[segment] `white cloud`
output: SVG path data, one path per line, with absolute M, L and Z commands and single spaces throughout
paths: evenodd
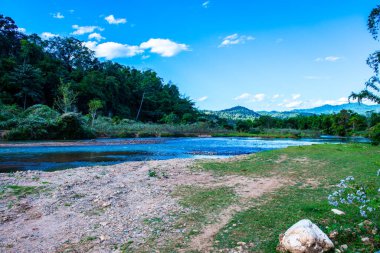
M 244 93 L 234 98 L 234 100 L 239 100 L 246 99 L 252 96 L 250 93 Z
M 97 42 L 93 41 L 89 41 L 84 43 L 85 46 L 94 51 L 95 51 L 95 55 L 100 58 L 105 58 L 109 60 L 116 58 L 128 57 L 132 57 L 139 54 L 143 53 L 143 50 L 141 49 L 137 46 L 130 45 L 117 43 L 115 42 L 107 42 L 99 44 Z
M 83 26 L 73 25 L 72 28 L 76 30 L 70 34 L 77 35 L 82 35 L 88 33 L 92 33 L 96 30 L 103 31 L 104 29 L 98 26 Z
M 324 60 L 328 61 L 333 62 L 337 61 L 341 59 L 341 57 L 333 56 L 329 56 L 324 58 L 326 59 Z
M 280 94 L 276 94 L 272 96 L 272 99 L 276 99 L 280 97 Z
M 41 38 L 45 40 L 51 39 L 51 38 L 59 36 L 58 34 L 54 34 L 49 32 L 44 32 L 41 34 Z
M 74 9 L 70 9 L 69 12 L 70 13 L 72 14 L 76 11 Z
M 246 100 L 248 102 L 258 102 L 263 101 L 266 96 L 266 95 L 262 93 L 254 94 L 255 95 L 248 93 L 242 93 L 242 94 L 234 98 L 234 100 Z
M 202 102 L 208 99 L 208 96 L 204 96 L 202 97 L 201 97 L 197 99 L 196 100 L 196 101 L 201 102 Z
M 252 98 L 248 101 L 253 102 L 258 102 L 263 101 L 266 95 L 262 93 L 258 93 L 260 94 L 256 94 L 252 96 Z
M 26 29 L 24 28 L 20 28 L 20 26 L 17 30 L 19 31 L 17 32 L 26 33 Z
M 225 47 L 230 45 L 243 44 L 247 42 L 248 41 L 254 40 L 256 39 L 252 36 L 242 35 L 240 35 L 236 33 L 225 37 L 221 43 L 218 47 Z
M 331 62 L 335 62 L 342 59 L 341 57 L 335 56 L 329 56 L 322 58 L 323 57 L 319 57 L 314 60 L 317 62 L 322 62 L 326 61 Z
M 181 52 L 182 51 L 189 51 L 189 46 L 185 44 L 180 44 L 172 41 L 168 39 L 159 39 L 161 38 L 154 39 L 152 38 L 147 41 L 140 44 L 140 49 L 150 49 L 150 52 L 158 54 L 164 57 L 171 57 Z
M 100 35 L 102 34 L 96 33 L 91 33 L 90 35 L 89 33 L 88 39 L 94 39 L 98 41 L 100 41 L 106 38 Z
M 293 102 L 289 102 L 284 105 L 285 107 L 289 108 L 293 108 L 298 107 L 304 103 L 301 101 L 291 101 Z
M 127 23 L 127 20 L 124 18 L 119 18 L 117 19 L 113 16 L 115 15 L 110 15 L 106 17 L 105 16 L 105 20 L 110 24 L 114 24 L 118 25 L 119 24 L 123 24 Z
M 301 97 L 301 95 L 299 94 L 292 94 L 292 99 L 295 100 Z
M 132 57 L 136 55 L 144 53 L 149 48 L 151 53 L 156 53 L 164 57 L 172 57 L 180 52 L 185 50 L 189 50 L 187 45 L 183 44 L 179 44 L 172 41 L 168 39 L 151 39 L 146 42 L 142 42 L 140 46 L 136 45 L 131 45 L 114 42 L 109 42 L 101 43 L 94 41 L 89 41 L 82 43 L 90 49 L 94 51 L 96 56 L 102 58 L 110 59 L 126 57 Z M 94 33 L 89 35 L 89 39 L 94 39 L 99 40 L 103 38 L 100 34 Z M 149 58 L 149 55 L 143 55 L 141 59 L 145 59 Z
M 348 103 L 348 98 L 346 97 L 342 97 L 338 99 L 322 100 L 314 100 L 310 101 L 310 105 L 313 107 L 317 107 L 320 106 L 327 104 L 332 105 L 340 105 Z
M 210 3 L 210 1 L 206 1 L 202 3 L 202 7 L 204 8 L 208 8 Z
M 55 13 L 52 14 L 53 18 L 59 19 L 63 19 L 64 17 L 64 15 L 63 15 L 59 12 Z

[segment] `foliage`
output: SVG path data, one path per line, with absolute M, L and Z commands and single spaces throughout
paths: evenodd
M 61 115 L 57 122 L 58 134 L 59 138 L 64 139 L 86 139 L 95 138 L 95 136 L 93 132 L 85 125 L 83 120 L 81 114 L 75 113 L 66 113 L 62 115 Z
M 31 103 L 40 102 L 42 94 L 41 93 L 42 73 L 40 69 L 36 68 L 29 64 L 18 65 L 10 75 L 10 84 L 15 87 L 17 87 L 17 92 L 15 96 L 20 98 L 22 102 L 23 108 L 26 109 L 28 97 Z
M 371 128 L 370 127 L 369 133 L 368 135 L 374 145 L 379 145 L 380 143 L 380 123 L 377 123 L 376 125 Z
M 374 71 L 374 75 L 365 83 L 365 89 L 357 93 L 352 93 L 349 97 L 353 99 L 358 99 L 359 103 L 364 99 L 368 99 L 380 105 L 380 80 L 379 76 L 380 54 L 379 50 L 370 55 L 367 60 L 367 65 Z M 369 31 L 372 35 L 374 39 L 378 41 L 379 39 L 378 37 L 380 17 L 380 5 L 379 5 L 373 9 L 370 14 L 368 18 L 367 26 Z
M 0 126 L 6 126 L 10 127 L 10 131 L 6 134 L 5 138 L 9 140 L 31 140 L 54 139 L 74 139 L 93 138 L 94 134 L 88 129 L 84 120 L 80 114 L 70 113 L 61 115 L 56 111 L 45 105 L 35 105 L 20 113 L 16 117 L 0 123 Z
M 43 105 L 34 105 L 19 115 L 19 117 L 16 122 L 15 127 L 11 129 L 10 133 L 7 133 L 6 138 L 10 140 L 26 140 L 55 139 L 56 137 L 57 119 L 60 114 L 47 106 Z
M 89 112 L 92 118 L 91 122 L 91 126 L 93 127 L 94 121 L 96 117 L 97 111 L 103 107 L 102 101 L 98 99 L 91 99 L 88 104 L 89 108 Z
M 71 84 L 69 83 L 64 83 L 61 78 L 61 83 L 57 90 L 58 92 L 57 101 L 56 99 L 55 105 L 61 112 L 66 113 L 73 111 L 74 108 L 73 108 L 77 100 L 78 94 L 78 93 L 73 91 L 71 88 Z

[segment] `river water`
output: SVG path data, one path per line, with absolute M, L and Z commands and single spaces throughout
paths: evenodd
M 326 143 L 339 143 L 347 140 L 328 137 L 317 139 L 273 139 L 251 138 L 237 138 L 169 138 L 147 139 L 134 139 L 135 144 L 126 144 L 122 141 L 127 141 L 132 139 L 100 139 L 96 140 L 91 144 L 82 145 L 81 142 L 77 142 L 73 145 L 67 144 L 54 146 L 54 142 L 49 142 L 49 146 L 34 145 L 39 143 L 28 142 L 26 146 L 16 146 L 0 147 L 0 172 L 12 172 L 26 170 L 38 170 L 49 171 L 66 169 L 84 166 L 107 165 L 115 164 L 129 161 L 162 160 L 174 158 L 223 158 L 238 155 L 254 153 L 263 151 L 283 148 L 291 146 L 299 146 Z

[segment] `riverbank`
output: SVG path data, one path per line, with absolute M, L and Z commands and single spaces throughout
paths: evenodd
M 0 242 L 1 252 L 88 252 L 138 252 L 158 250 L 162 252 L 207 252 L 212 250 L 226 252 L 232 249 L 238 252 L 273 252 L 277 244 L 278 235 L 301 218 L 310 218 L 327 233 L 339 222 L 358 221 L 353 211 L 348 210 L 346 217 L 332 217 L 326 196 L 341 179 L 349 175 L 366 182 L 374 178 L 380 162 L 380 148 L 364 144 L 330 145 L 326 144 L 289 148 L 213 161 L 196 161 L 192 159 L 178 159 L 162 161 L 132 162 L 109 166 L 86 167 L 54 172 L 42 172 L 38 171 L 1 174 L 0 203 Z M 359 244 L 354 240 L 348 243 L 350 248 Z M 337 244 L 345 238 L 337 238 Z

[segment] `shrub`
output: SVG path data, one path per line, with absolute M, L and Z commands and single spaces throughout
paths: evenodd
M 66 113 L 62 115 L 61 115 L 57 123 L 58 132 L 57 133 L 57 137 L 63 139 L 84 139 L 95 138 L 95 134 L 85 125 L 84 121 L 81 116 L 81 114 L 75 113 Z
M 21 108 L 15 105 L 0 105 L 0 129 L 5 130 L 9 130 L 17 126 L 19 115 L 20 117 L 21 112 Z
M 57 136 L 55 136 L 56 121 L 51 122 L 41 117 L 31 115 L 27 117 L 18 121 L 16 127 L 12 129 L 6 134 L 5 138 L 9 140 L 34 140 L 49 139 L 53 139 Z
M 56 121 L 60 114 L 56 111 L 45 105 L 38 104 L 33 106 L 32 106 L 27 109 L 23 112 L 23 115 L 27 117 L 39 117 L 44 119 L 47 121 L 51 122 Z
M 379 145 L 380 143 L 380 123 L 377 124 L 371 128 L 370 128 L 368 136 L 371 140 L 374 145 Z

